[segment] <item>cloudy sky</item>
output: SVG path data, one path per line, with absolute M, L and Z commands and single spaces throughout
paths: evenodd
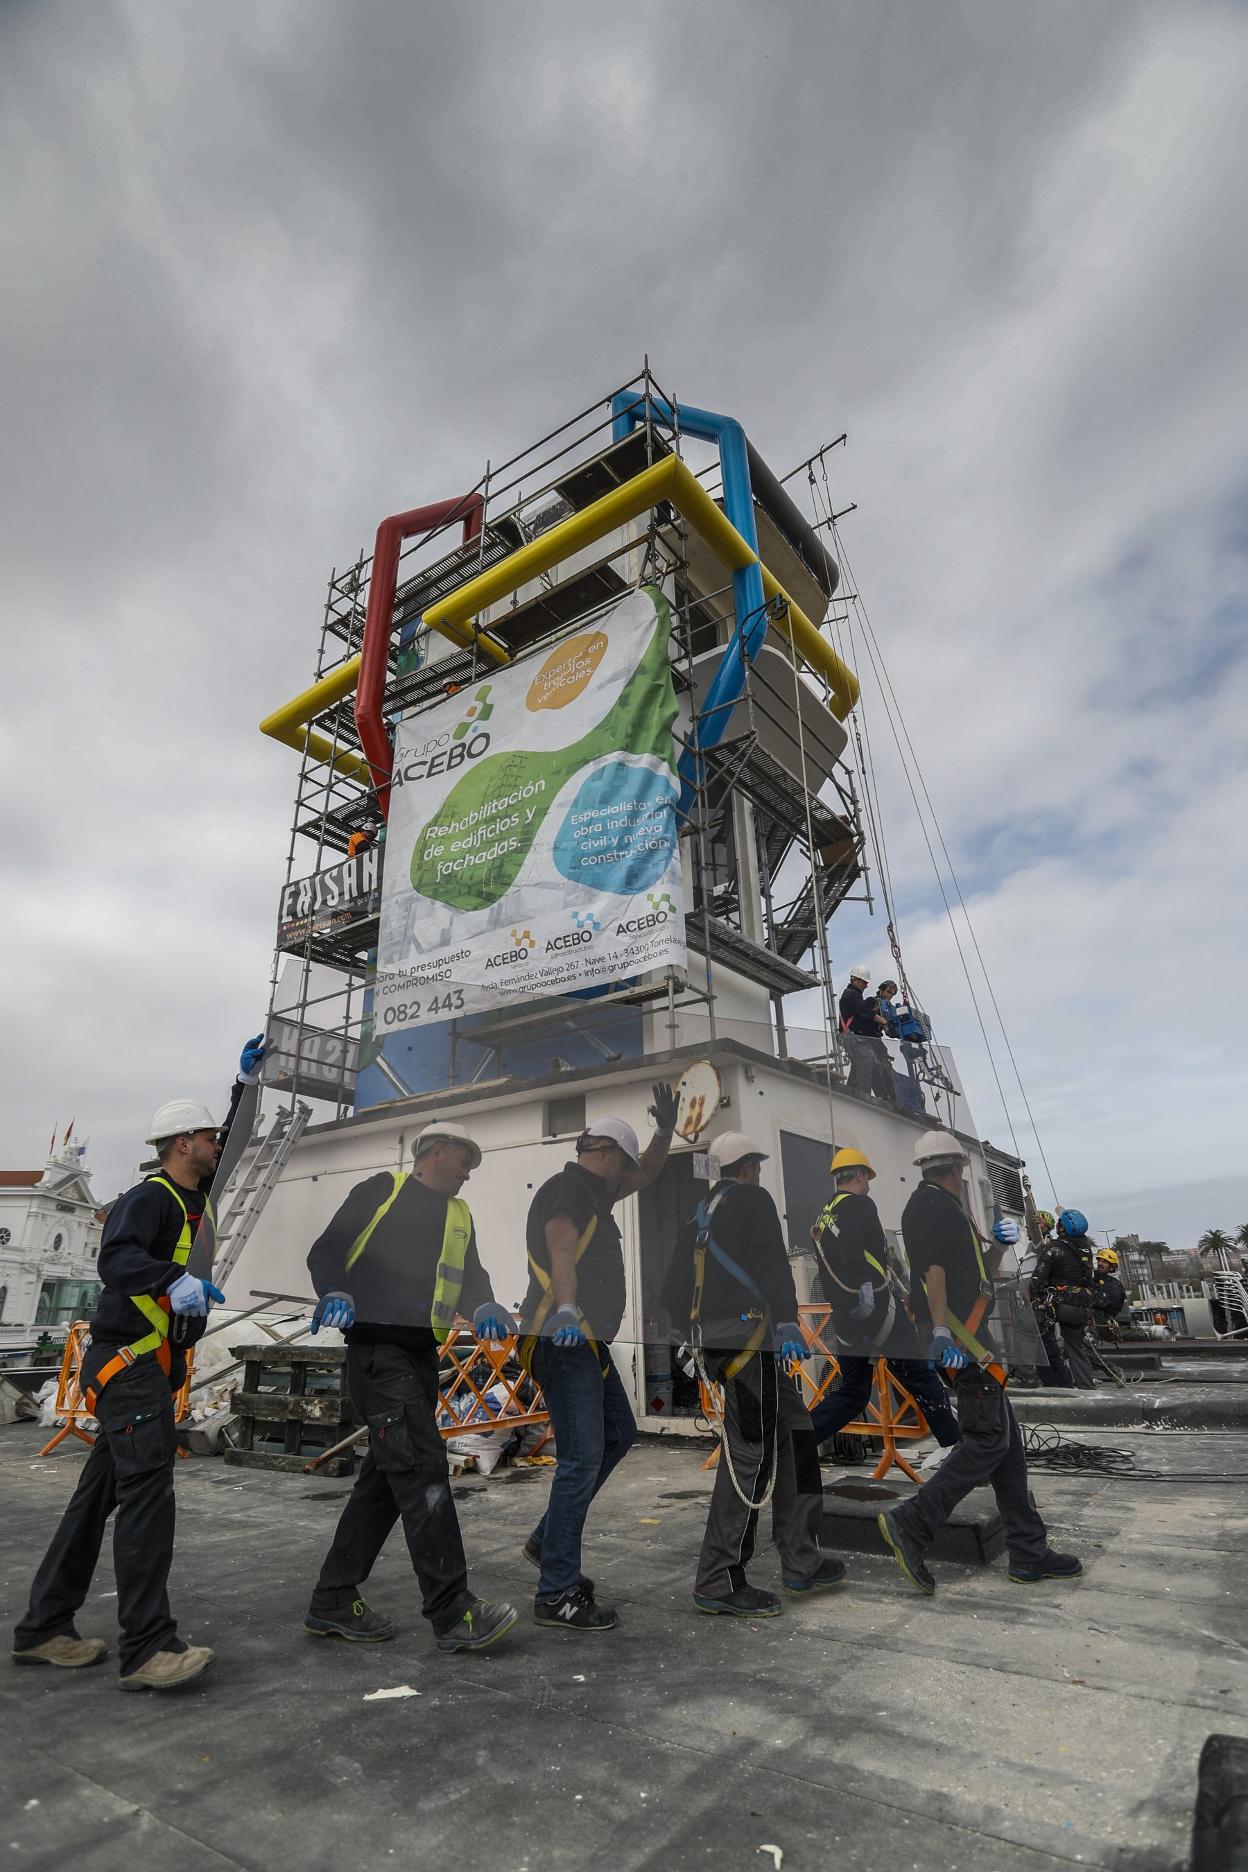
M 354 558 L 382 515 L 458 488 L 636 370 L 645 351 L 677 396 L 737 414 L 779 472 L 846 429 L 830 473 L 846 539 L 967 896 L 1060 1193 L 1105 1226 L 1185 1235 L 1248 1219 L 1244 1116 L 1248 648 L 1245 639 L 1245 16 L 1221 5 L 944 3 L 444 5 L 11 0 L 0 14 L 6 704 L 2 736 L 6 894 L 0 1159 L 25 1167 L 75 1114 L 103 1195 L 129 1176 L 151 1105 L 182 1088 L 221 1097 L 241 1039 L 262 1023 L 296 763 L 254 723 L 311 678 L 327 571 Z M 1005 1125 L 882 708 L 867 695 L 910 973 L 957 1050 L 982 1130 L 1006 1143 Z M 887 960 L 881 929 L 848 913 L 833 926 L 834 962 Z

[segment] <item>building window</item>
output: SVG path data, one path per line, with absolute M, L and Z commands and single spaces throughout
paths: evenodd
M 6 1227 L 0 1227 L 0 1246 L 6 1246 L 10 1244 L 12 1238 L 10 1230 Z
M 64 1238 L 62 1233 L 58 1232 L 54 1235 L 51 1247 L 53 1253 L 59 1253 L 63 1246 Z
M 4 1312 L 7 1301 L 7 1285 L 5 1286 L 0 1286 L 0 1323 L 3 1323 Z
M 586 1103 L 585 1094 L 551 1098 L 546 1103 L 546 1135 L 550 1137 L 573 1134 L 578 1136 L 584 1131 L 586 1122 Z

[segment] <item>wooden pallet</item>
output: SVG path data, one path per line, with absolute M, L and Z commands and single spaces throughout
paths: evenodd
M 346 1353 L 343 1348 L 274 1345 L 231 1348 L 232 1355 L 244 1362 L 243 1386 L 232 1403 L 237 1421 L 231 1433 L 234 1446 L 225 1450 L 224 1461 L 231 1466 L 302 1474 L 309 1459 L 347 1437 L 355 1421 L 345 1382 Z M 355 1454 L 349 1450 L 325 1462 L 317 1473 L 333 1476 L 349 1476 L 355 1468 Z

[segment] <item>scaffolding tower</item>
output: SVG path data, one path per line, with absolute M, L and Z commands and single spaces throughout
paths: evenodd
M 742 656 L 742 691 L 720 733 L 707 733 L 709 687 L 737 623 L 729 575 L 671 503 L 663 502 L 528 582 L 453 643 L 427 627 L 425 615 L 465 584 L 662 459 L 701 452 L 680 430 L 679 405 L 662 391 L 647 365 L 627 385 L 590 405 L 508 461 L 485 468 L 475 488 L 402 547 L 393 584 L 382 698 L 386 722 L 421 714 L 497 668 L 482 649 L 485 632 L 516 661 L 545 655 L 559 638 L 591 625 L 640 582 L 659 585 L 667 593 L 672 619 L 671 668 L 680 704 L 679 749 L 695 779 L 681 822 L 689 968 L 631 982 L 584 1004 L 525 1004 L 450 1023 L 449 1084 L 496 1074 L 529 1025 L 547 1035 L 564 1023 L 610 1058 L 612 1010 L 646 1008 L 673 1051 L 678 1032 L 716 1038 L 721 985 L 730 978 L 766 993 L 773 1051 L 787 1058 L 786 997 L 818 988 L 825 1041 L 818 1063 L 832 1088 L 846 1077 L 826 930 L 838 905 L 867 888 L 865 844 L 856 792 L 829 686 L 799 664 L 780 598 L 769 601 L 765 641 L 752 661 Z M 386 609 L 390 568 L 363 552 L 351 566 L 330 576 L 307 716 L 289 704 L 280 733 L 300 755 L 270 1000 L 271 1079 L 290 1095 L 328 1101 L 341 1119 L 355 1106 L 359 1076 L 374 1067 L 396 1100 L 413 1092 L 372 1027 L 370 990 L 375 970 L 385 826 L 378 795 L 390 778 L 364 750 L 354 704 L 372 580 Z M 820 629 L 836 623 L 834 600 L 797 544 L 760 503 L 759 553 Z M 623 392 L 635 393 L 638 420 L 622 438 L 612 420 Z M 692 470 L 712 494 L 717 463 Z M 317 882 L 357 862 L 332 891 Z

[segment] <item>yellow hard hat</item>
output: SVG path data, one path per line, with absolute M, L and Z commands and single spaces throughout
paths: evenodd
M 1104 1248 L 1097 1251 L 1097 1261 L 1104 1261 L 1115 1267 L 1119 1264 L 1119 1257 L 1117 1252 L 1111 1248 Z
M 834 1173 L 856 1169 L 865 1169 L 870 1177 L 874 1178 L 876 1174 L 866 1155 L 860 1150 L 850 1147 L 844 1147 L 837 1150 L 831 1160 L 830 1170 Z
M 1055 1226 L 1055 1218 L 1053 1213 L 1044 1209 L 1039 1209 L 1035 1211 L 1037 1222 L 1042 1228 L 1051 1231 Z

